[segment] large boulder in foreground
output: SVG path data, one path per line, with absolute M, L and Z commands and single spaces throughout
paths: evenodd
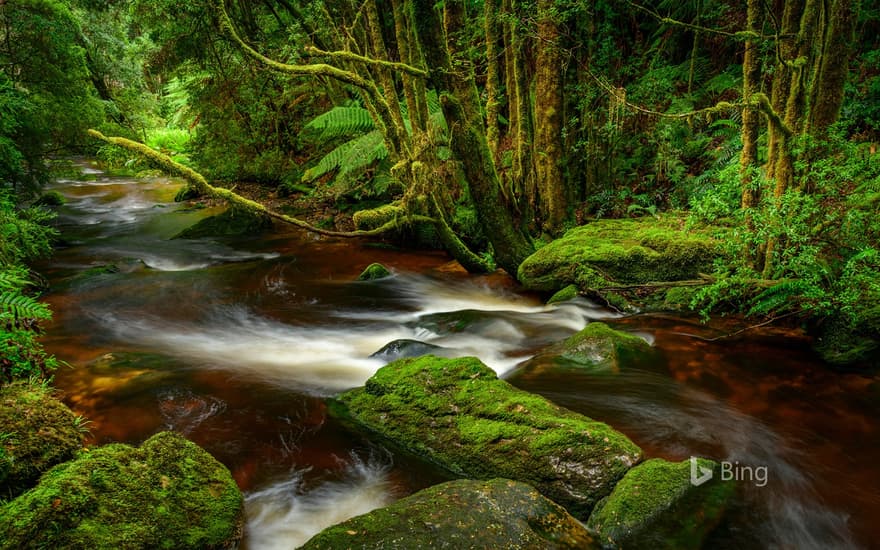
M 672 215 L 666 215 L 659 218 L 652 217 L 620 220 L 599 220 L 570 230 L 562 237 L 537 250 L 520 265 L 517 278 L 526 288 L 542 291 L 557 291 L 573 284 L 586 293 L 623 285 L 665 281 L 677 281 L 697 278 L 700 272 L 711 272 L 713 260 L 719 255 L 717 244 L 706 231 L 684 230 L 685 219 Z
M 658 548 L 682 550 L 700 548 L 706 536 L 718 523 L 734 490 L 733 483 L 720 480 L 719 465 L 711 460 L 697 459 L 697 472 L 699 485 L 691 481 L 691 461 L 674 463 L 659 459 L 651 459 L 630 470 L 618 484 L 610 496 L 600 502 L 589 518 L 587 526 L 596 532 L 601 541 L 608 546 L 627 549 Z M 715 474 L 709 478 L 709 470 Z
M 380 369 L 363 387 L 346 392 L 329 406 L 336 415 L 384 438 L 399 447 L 435 463 L 458 476 L 480 479 L 507 478 L 531 484 L 547 497 L 563 506 L 575 517 L 585 519 L 598 500 L 608 495 L 627 470 L 642 459 L 642 451 L 625 436 L 604 424 L 555 405 L 544 398 L 516 389 L 475 358 L 444 359 L 429 355 L 414 359 L 401 359 Z
M 82 420 L 65 405 L 53 397 L 51 389 L 44 385 L 25 382 L 17 382 L 0 387 L 0 499 L 17 495 L 35 485 L 41 475 L 55 465 L 71 459 L 82 447 L 84 435 Z
M 0 508 L 0 549 L 39 548 L 128 548 L 223 549 L 236 547 L 242 533 L 243 498 L 228 470 L 207 452 L 178 434 L 163 432 L 152 437 L 138 448 L 122 444 L 111 444 L 83 453 L 76 459 L 57 466 L 44 474 L 37 486 Z
M 437 485 L 400 500 L 391 505 L 354 518 L 323 531 L 308 541 L 302 548 L 310 550 L 348 548 L 378 549 L 443 548 L 523 548 L 578 549 L 599 548 L 588 531 L 561 507 L 545 498 L 529 485 L 504 479 L 495 479 L 490 481 L 457 480 Z

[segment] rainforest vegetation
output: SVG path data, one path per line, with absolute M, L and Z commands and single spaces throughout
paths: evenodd
M 749 327 L 777 325 L 802 332 L 825 365 L 863 370 L 880 365 L 880 4 L 869 0 L 656 0 L 105 0 L 0 0 L 0 385 L 49 379 L 63 361 L 44 351 L 39 340 L 53 313 L 39 298 L 49 284 L 31 265 L 65 244 L 52 222 L 65 197 L 44 189 L 56 177 L 79 177 L 73 158 L 94 158 L 107 173 L 141 176 L 164 172 L 186 181 L 177 202 L 226 204 L 228 215 L 188 236 L 247 232 L 259 240 L 274 223 L 325 236 L 365 240 L 404 250 L 442 250 L 471 274 L 504 272 L 523 288 L 559 300 L 582 295 L 621 313 L 664 310 L 708 320 L 732 315 Z

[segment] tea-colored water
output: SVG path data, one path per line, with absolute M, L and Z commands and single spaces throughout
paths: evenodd
M 768 341 L 748 333 L 734 340 L 706 341 L 718 332 L 685 320 L 656 317 L 617 318 L 584 300 L 550 308 L 531 295 L 517 293 L 515 283 L 505 276 L 470 277 L 451 267 L 443 254 L 395 252 L 354 241 L 321 238 L 283 228 L 268 238 L 245 240 L 169 240 L 175 233 L 212 211 L 188 209 L 171 201 L 180 184 L 166 180 L 111 178 L 98 174 L 95 182 L 58 181 L 53 186 L 69 199 L 58 220 L 66 244 L 42 270 L 53 286 L 48 298 L 57 315 L 45 341 L 48 349 L 72 365 L 55 376 L 68 404 L 91 420 L 92 444 L 120 441 L 136 444 L 163 428 L 183 432 L 226 464 L 247 496 L 247 548 L 292 548 L 324 527 L 384 504 L 442 479 L 441 473 L 390 452 L 327 418 L 322 397 L 362 384 L 385 360 L 369 356 L 391 340 L 411 339 L 442 346 L 447 354 L 476 355 L 513 383 L 605 422 L 628 434 L 651 455 L 679 460 L 695 454 L 768 469 L 767 486 L 741 481 L 737 504 L 709 542 L 709 547 L 867 547 L 880 538 L 880 529 L 873 521 L 880 510 L 879 440 L 880 386 L 875 376 L 829 372 L 795 340 L 781 336 Z M 615 373 L 568 370 L 526 361 L 539 349 L 576 331 L 598 317 L 648 337 L 659 353 L 652 364 Z M 375 282 L 355 282 L 358 272 L 376 260 L 394 268 L 395 277 Z M 84 276 L 84 269 L 114 263 L 118 272 Z

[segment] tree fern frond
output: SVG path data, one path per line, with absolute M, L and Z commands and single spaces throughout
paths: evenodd
M 314 141 L 325 141 L 338 137 L 349 136 L 374 130 L 375 124 L 369 113 L 365 108 L 357 106 L 349 107 L 335 107 L 313 119 L 305 125 L 304 129 L 312 136 Z
M 304 183 L 312 181 L 340 167 L 340 171 L 337 177 L 339 178 L 365 168 L 377 160 L 388 157 L 387 147 L 385 147 L 382 134 L 377 129 L 340 145 L 326 155 L 314 166 L 307 170 L 301 178 Z

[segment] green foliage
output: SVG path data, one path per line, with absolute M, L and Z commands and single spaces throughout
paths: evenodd
M 0 190 L 0 382 L 35 376 L 46 376 L 59 365 L 55 358 L 44 353 L 37 339 L 42 333 L 38 322 L 50 319 L 51 313 L 46 305 L 38 302 L 29 290 L 33 286 L 27 271 L 23 266 L 23 262 L 46 255 L 51 251 L 50 241 L 56 232 L 45 225 L 55 216 L 50 212 L 41 208 L 16 209 L 7 191 Z

